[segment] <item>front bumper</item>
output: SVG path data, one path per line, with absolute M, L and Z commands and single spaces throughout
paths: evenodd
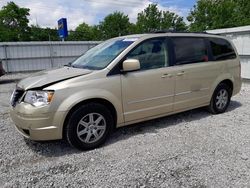
M 11 107 L 10 114 L 12 119 L 15 124 L 15 126 L 19 133 L 20 133 L 25 137 L 29 139 L 38 141 L 53 140 L 62 139 L 63 137 L 63 123 L 66 116 L 66 112 L 49 112 L 51 113 L 42 112 L 39 108 L 37 109 L 33 109 L 27 110 L 27 108 L 28 104 L 20 103 L 22 104 L 18 104 L 15 108 Z M 28 114 L 24 112 L 29 112 L 29 114 Z M 35 107 L 30 107 L 33 108 Z

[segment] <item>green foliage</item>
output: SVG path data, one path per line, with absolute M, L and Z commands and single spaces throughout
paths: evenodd
M 148 32 L 152 30 L 167 29 L 171 28 L 182 31 L 186 29 L 186 25 L 182 18 L 174 13 L 167 11 L 160 11 L 156 4 L 150 4 L 145 10 L 138 14 L 137 20 L 137 24 L 130 23 L 128 16 L 121 12 L 115 12 L 106 16 L 102 22 L 97 25 L 91 26 L 85 23 L 81 23 L 73 32 L 73 30 L 69 31 L 69 35 L 67 39 L 72 41 L 85 40 L 103 40 L 114 37 L 131 34 L 138 33 Z M 61 39 L 58 36 L 57 29 L 46 28 L 42 28 L 37 25 L 28 26 L 29 20 L 28 18 L 29 14 L 29 9 L 25 8 L 21 8 L 13 2 L 9 2 L 5 7 L 4 5 L 0 11 L 0 41 L 46 41 L 50 40 L 53 41 L 57 41 Z
M 106 39 L 119 36 L 126 35 L 129 33 L 130 24 L 128 16 L 120 12 L 115 12 L 111 14 L 110 14 L 104 18 L 103 22 L 101 22 L 99 27 L 102 32 L 102 38 L 105 39 Z
M 100 29 L 100 26 L 99 25 L 96 25 L 92 26 L 92 28 L 93 38 L 91 40 L 97 41 L 102 40 L 102 33 Z
M 55 28 L 56 29 L 46 28 L 40 28 L 42 27 L 32 25 L 30 28 L 30 40 L 33 41 L 59 41 L 60 39 L 58 35 L 57 29 Z
M 29 21 L 27 17 L 28 15 L 29 17 L 29 9 L 25 8 L 21 8 L 18 6 L 13 2 L 9 2 L 5 7 L 4 5 L 0 11 L 0 30 L 1 34 L 0 37 L 0 41 L 24 41 L 29 40 L 29 31 L 30 29 L 28 25 Z
M 150 32 L 150 31 L 158 29 L 158 30 L 161 29 L 161 22 L 162 12 L 158 10 L 158 9 L 156 4 L 150 4 L 147 8 L 140 13 L 138 13 L 137 19 L 137 23 L 138 31 L 141 32 Z
M 198 0 L 196 5 L 194 6 L 189 15 L 187 18 L 190 23 L 190 31 L 202 31 L 212 29 L 225 28 L 241 26 L 248 25 L 250 24 L 250 1 L 248 0 Z
M 179 31 L 185 31 L 187 28 L 185 23 L 183 20 L 183 18 L 172 12 L 168 11 L 160 11 L 157 6 L 157 4 L 150 4 L 147 8 L 140 13 L 138 15 L 137 20 L 137 24 L 138 30 L 140 33 L 145 32 L 149 32 L 155 30 L 164 30 L 173 29 Z
M 239 25 L 238 26 L 250 25 L 250 1 L 248 0 L 234 0 L 235 3 L 237 3 L 237 7 L 235 11 L 236 14 L 238 14 L 238 18 L 237 21 L 239 21 Z
M 187 29 L 187 27 L 183 19 L 183 17 L 181 17 L 174 13 L 169 11 L 163 11 L 162 13 L 161 28 L 164 29 L 171 29 L 171 28 L 177 31 L 186 31 Z
M 115 12 L 106 16 L 98 25 L 91 26 L 85 23 L 81 23 L 74 31 L 70 31 L 67 40 L 103 40 L 122 35 L 149 32 L 153 30 L 162 30 L 173 29 L 179 31 L 186 31 L 187 27 L 191 31 L 202 31 L 212 29 L 234 27 L 239 26 L 250 25 L 250 0 L 197 0 L 195 5 L 188 15 L 187 20 L 191 23 L 188 27 L 185 23 L 183 17 L 181 17 L 175 13 L 168 11 L 159 11 L 157 4 L 151 4 L 146 8 L 142 12 L 138 13 L 136 24 L 130 23 L 128 16 L 121 12 Z M 8 2 L 0 11 L 0 41 L 46 41 L 50 40 L 55 41 L 60 40 L 57 33 L 57 29 L 43 28 L 34 25 L 30 26 L 28 24 L 29 9 L 20 7 L 13 2 Z
M 92 40 L 100 40 L 101 38 L 101 32 L 98 26 L 89 26 L 89 25 L 85 23 L 81 23 L 73 32 L 72 29 L 69 33 L 69 36 L 67 40 L 78 41 L 83 40 L 87 41 Z
M 138 14 L 136 24 L 130 23 L 128 16 L 120 12 L 115 12 L 106 16 L 103 21 L 97 25 L 91 26 L 85 23 L 81 23 L 74 31 L 70 31 L 67 40 L 103 40 L 122 35 L 149 32 L 153 30 L 162 30 L 173 29 L 179 31 L 187 31 L 187 26 L 182 17 L 181 17 L 175 13 L 168 11 L 160 11 L 157 6 L 157 4 L 151 4 Z M 190 23 L 189 28 L 190 31 L 202 31 L 212 29 L 234 27 L 239 26 L 250 25 L 250 0 L 197 0 L 196 4 L 190 12 L 187 19 Z M 28 24 L 29 8 L 21 8 L 13 2 L 8 2 L 0 11 L 0 42 L 7 41 L 46 41 L 50 40 L 55 41 L 61 40 L 58 36 L 57 29 L 43 28 L 34 25 L 30 26 Z

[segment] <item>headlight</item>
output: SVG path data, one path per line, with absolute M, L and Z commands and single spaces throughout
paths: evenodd
M 53 91 L 30 91 L 32 90 L 28 91 L 27 92 L 24 98 L 24 102 L 28 103 L 34 106 L 38 107 L 50 104 L 50 103 L 52 100 L 54 93 Z

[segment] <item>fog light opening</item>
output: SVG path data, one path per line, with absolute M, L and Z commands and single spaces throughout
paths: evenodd
M 25 134 L 29 136 L 30 136 L 30 131 L 26 129 L 22 129 Z

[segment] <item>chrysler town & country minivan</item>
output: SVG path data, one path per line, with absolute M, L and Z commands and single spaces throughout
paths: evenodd
M 79 149 L 91 149 L 103 144 L 113 128 L 119 127 L 180 112 L 201 107 L 207 107 L 211 113 L 216 114 L 225 112 L 230 102 L 231 97 L 238 93 L 241 87 L 241 69 L 240 60 L 233 44 L 224 37 L 208 34 L 186 33 L 153 33 L 118 37 L 106 41 L 94 47 L 73 62 L 61 68 L 37 73 L 32 76 L 20 81 L 12 95 L 11 102 L 11 116 L 17 129 L 24 137 L 37 141 L 46 140 L 65 139 L 73 146 Z

